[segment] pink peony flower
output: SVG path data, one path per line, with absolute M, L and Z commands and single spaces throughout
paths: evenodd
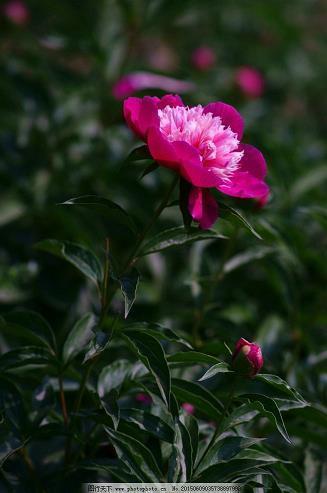
M 215 65 L 216 59 L 216 55 L 213 49 L 207 46 L 201 46 L 193 51 L 191 58 L 192 63 L 195 68 L 200 71 L 206 71 L 210 69 Z
M 243 93 L 248 97 L 253 98 L 257 98 L 261 97 L 264 91 L 265 86 L 265 82 L 263 77 L 261 73 L 257 69 L 250 67 L 245 66 L 240 68 L 236 73 L 235 78 L 237 84 Z
M 140 403 L 145 405 L 149 405 L 152 404 L 152 399 L 148 394 L 144 393 L 140 393 L 136 395 L 136 400 Z
M 135 73 L 131 73 L 123 77 L 116 82 L 112 89 L 112 93 L 116 100 L 121 100 L 137 92 L 146 89 L 160 89 L 164 91 L 184 93 L 194 90 L 195 87 L 193 83 L 179 80 L 165 76 L 146 72 L 137 72 Z
M 195 411 L 195 406 L 190 403 L 184 402 L 186 403 L 183 403 L 181 407 L 182 407 L 187 414 L 193 415 Z
M 17 25 L 24 25 L 28 22 L 29 18 L 29 12 L 27 6 L 22 1 L 18 0 L 13 0 L 6 3 L 3 7 L 3 11 L 5 16 L 13 23 Z
M 192 185 L 188 200 L 188 208 L 191 216 L 202 228 L 207 229 L 214 223 L 218 216 L 218 207 L 208 188 L 214 188 L 227 195 L 243 198 L 260 198 L 267 194 L 269 189 L 264 180 L 266 173 L 265 159 L 259 150 L 252 146 L 240 143 L 243 133 L 243 119 L 234 107 L 221 102 L 212 103 L 204 107 L 200 105 L 193 107 L 184 106 L 180 96 L 166 95 L 160 99 L 156 97 L 129 98 L 124 101 L 124 116 L 128 125 L 140 138 L 146 142 L 153 159 L 161 165 L 173 170 Z
M 243 375 L 254 377 L 260 370 L 264 362 L 260 346 L 254 343 L 249 342 L 242 337 L 237 343 L 232 358 L 232 365 L 235 370 Z

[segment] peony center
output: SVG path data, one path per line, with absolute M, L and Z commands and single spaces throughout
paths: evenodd
M 228 181 L 233 173 L 238 169 L 240 161 L 243 155 L 243 151 L 237 151 L 239 144 L 237 134 L 232 131 L 230 127 L 225 127 L 222 123 L 221 118 L 210 113 L 204 113 L 204 108 L 200 105 L 193 107 L 182 106 L 172 107 L 168 106 L 158 110 L 158 114 L 160 121 L 160 130 L 169 142 L 182 141 L 186 142 L 196 148 L 199 152 L 200 158 L 203 165 L 209 168 L 225 181 Z

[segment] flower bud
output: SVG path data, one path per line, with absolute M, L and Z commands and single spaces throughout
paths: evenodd
M 195 406 L 190 403 L 186 402 L 184 403 L 183 403 L 181 407 L 182 407 L 187 414 L 193 415 L 195 412 Z
M 235 371 L 240 374 L 244 376 L 253 377 L 258 373 L 263 365 L 263 358 L 260 346 L 254 343 L 249 342 L 242 337 L 237 343 L 232 358 L 232 366 Z

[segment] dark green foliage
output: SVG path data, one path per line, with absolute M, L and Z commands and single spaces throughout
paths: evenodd
M 0 70 L 0 491 L 22 493 L 63 491 L 78 492 L 83 481 L 165 481 L 242 482 L 247 492 L 262 486 L 267 492 L 320 493 L 326 492 L 326 330 L 326 210 L 325 39 L 326 7 L 320 1 L 176 1 L 116 0 L 56 2 L 29 0 L 29 22 L 21 27 L 8 20 L 1 5 Z M 222 100 L 237 107 L 245 119 L 245 142 L 257 145 L 267 159 L 271 199 L 262 210 L 254 201 L 235 199 L 215 191 L 221 217 L 211 230 L 202 231 L 191 221 L 187 205 L 189 184 L 180 179 L 165 203 L 161 202 L 173 179 L 172 172 L 156 165 L 146 147 L 129 132 L 122 118 L 122 102 L 113 98 L 112 87 L 123 74 L 142 71 L 160 72 L 157 65 L 162 57 L 168 61 L 161 74 L 195 83 L 195 90 L 182 96 L 186 104 L 193 105 Z M 238 378 L 230 367 L 231 351 L 240 336 L 261 345 L 265 361 L 263 372 L 252 379 Z M 261 98 L 248 98 L 235 83 L 236 70 L 246 64 L 261 70 L 266 85 Z M 191 52 L 200 45 L 210 45 L 218 59 L 208 72 L 197 71 L 191 62 Z M 136 95 L 164 95 L 153 87 Z

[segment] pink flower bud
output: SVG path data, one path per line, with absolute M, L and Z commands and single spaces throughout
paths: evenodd
M 183 403 L 181 407 L 182 407 L 187 414 L 193 415 L 195 411 L 195 406 L 190 403 L 184 402 L 186 403 Z
M 213 49 L 207 46 L 201 46 L 193 51 L 191 59 L 192 63 L 195 68 L 200 71 L 206 71 L 211 69 L 215 65 L 216 59 L 216 55 Z
M 232 366 L 235 371 L 245 376 L 254 377 L 260 370 L 263 365 L 263 358 L 262 354 L 261 349 L 257 344 L 249 342 L 242 337 L 237 343 L 232 358 Z
M 140 393 L 136 395 L 136 400 L 140 403 L 144 405 L 148 405 L 152 404 L 152 399 L 148 394 L 144 393 Z
M 29 12 L 26 5 L 22 1 L 18 0 L 13 0 L 6 3 L 3 7 L 3 12 L 6 17 L 13 23 L 20 26 L 24 25 L 28 22 L 29 18 Z
M 244 94 L 246 96 L 252 98 L 257 98 L 261 97 L 264 91 L 265 86 L 265 82 L 263 77 L 261 73 L 257 69 L 250 67 L 245 66 L 240 68 L 236 73 L 235 78 L 236 83 Z

